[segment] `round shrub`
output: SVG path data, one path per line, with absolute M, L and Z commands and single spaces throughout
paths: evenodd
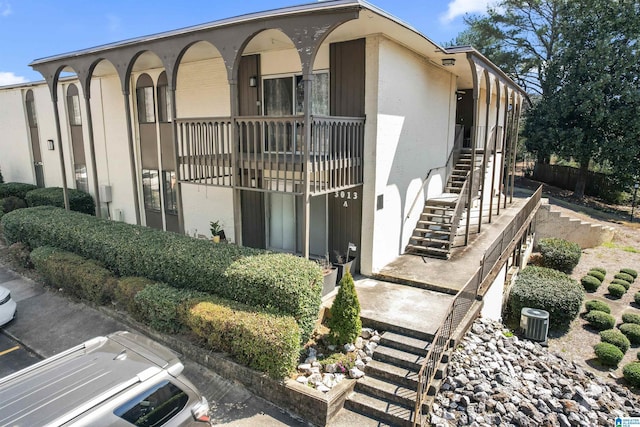
M 611 282 L 611 284 L 616 284 L 621 285 L 627 290 L 629 289 L 631 284 L 628 281 L 620 279 L 613 279 Z
M 632 283 L 634 282 L 634 278 L 633 276 L 623 272 L 621 272 L 614 275 L 615 280 L 616 279 L 619 279 Z
M 9 196 L 0 200 L 0 208 L 4 213 L 8 213 L 14 210 L 19 209 L 26 208 L 27 206 L 26 202 L 22 199 L 15 196 Z
M 622 333 L 627 337 L 632 344 L 640 344 L 640 325 L 632 323 L 623 323 L 619 328 Z
M 585 307 L 587 312 L 593 311 L 594 310 L 601 311 L 606 313 L 610 313 L 611 311 L 610 307 L 604 302 L 597 300 L 590 300 L 585 303 Z
M 606 275 L 597 270 L 591 270 L 586 274 L 589 276 L 595 277 L 596 278 L 601 282 L 604 280 L 605 276 Z
M 622 315 L 622 319 L 623 323 L 629 323 L 640 324 L 640 314 L 634 313 L 625 313 Z
M 622 268 L 619 273 L 623 273 L 628 274 L 633 277 L 634 281 L 638 276 L 638 272 L 636 270 L 629 268 Z
M 582 276 L 581 283 L 582 285 L 587 292 L 595 292 L 601 284 L 601 280 L 600 280 L 596 277 L 591 275 L 587 275 L 583 277 Z
M 517 316 L 518 322 L 523 307 L 527 307 L 541 309 L 549 312 L 550 327 L 556 328 L 568 325 L 578 314 L 581 308 L 584 296 L 584 290 L 579 283 L 562 272 L 544 267 L 528 266 L 518 275 L 509 297 L 509 306 L 512 316 Z
M 636 387 L 640 386 L 640 362 L 631 362 L 623 367 L 623 375 L 626 381 L 631 385 Z
M 597 357 L 603 365 L 615 367 L 617 366 L 624 356 L 622 352 L 619 348 L 612 344 L 604 342 L 599 343 L 594 346 L 595 353 Z
M 628 338 L 621 332 L 617 330 L 613 329 L 609 329 L 600 332 L 601 341 L 612 344 L 619 348 L 623 352 L 621 353 L 626 353 L 630 346 L 630 342 Z
M 625 287 L 619 284 L 610 284 L 608 287 L 609 294 L 613 297 L 617 298 L 621 298 L 623 296 L 626 291 Z
M 353 279 L 348 269 L 340 281 L 340 287 L 333 303 L 330 309 L 331 316 L 328 320 L 328 325 L 331 330 L 329 339 L 332 343 L 341 345 L 354 342 L 361 332 L 362 327 L 360 315 L 360 306 Z
M 544 267 L 555 269 L 568 274 L 572 272 L 574 268 L 579 262 L 581 255 L 581 249 L 579 245 L 564 239 L 554 238 L 545 238 L 539 240 L 539 248 L 542 258 L 542 262 Z
M 604 275 L 606 275 L 607 272 L 605 268 L 601 267 L 594 267 L 589 271 L 597 271 L 603 274 Z
M 607 313 L 597 310 L 593 310 L 585 315 L 585 319 L 590 325 L 599 330 L 603 330 L 612 329 L 615 325 L 615 318 L 611 315 Z
M 25 199 L 26 193 L 30 191 L 39 188 L 35 185 L 25 183 L 11 182 L 0 184 L 0 198 L 4 198 L 8 197 L 13 196 L 17 197 L 21 199 Z

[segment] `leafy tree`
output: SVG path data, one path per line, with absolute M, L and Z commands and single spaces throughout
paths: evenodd
M 583 197 L 588 168 L 591 161 L 601 162 L 609 161 L 616 177 L 627 182 L 638 173 L 638 160 L 640 156 L 640 80 L 639 36 L 640 32 L 640 0 L 585 0 L 580 2 L 568 1 L 562 6 L 560 14 L 563 18 L 560 27 L 561 39 L 558 43 L 558 53 L 548 65 L 546 73 L 546 90 L 539 103 L 534 106 L 529 115 L 524 131 L 531 147 L 544 147 L 553 144 L 555 152 L 566 159 L 572 158 L 580 164 L 580 175 L 574 193 L 576 197 Z

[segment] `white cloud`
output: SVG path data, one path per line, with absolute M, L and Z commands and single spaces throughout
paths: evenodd
M 27 79 L 21 76 L 17 76 L 12 72 L 0 72 L 0 86 L 16 84 L 23 83 L 27 82 Z
M 453 0 L 449 2 L 447 12 L 440 16 L 441 23 L 449 23 L 459 16 L 462 16 L 468 13 L 479 13 L 486 12 L 488 4 L 495 3 L 495 0 Z
M 12 10 L 11 5 L 9 2 L 5 1 L 0 1 L 0 16 L 4 17 L 8 16 L 12 14 Z

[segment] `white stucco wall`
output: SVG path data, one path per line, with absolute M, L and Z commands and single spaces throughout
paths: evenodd
M 505 288 L 505 283 L 507 264 L 506 262 L 499 272 L 496 278 L 488 289 L 483 298 L 483 305 L 481 311 L 481 317 L 491 319 L 497 321 L 502 321 L 503 300 L 503 296 Z
M 2 135 L 0 139 L 0 168 L 5 182 L 22 182 L 32 184 L 36 183 L 32 156 L 25 109 L 23 91 L 19 88 L 8 88 L 0 90 L 0 131 Z M 45 144 L 41 144 L 41 153 L 46 149 L 46 139 Z
M 403 252 L 416 224 L 403 221 L 429 169 L 445 166 L 453 142 L 455 121 L 455 77 L 447 71 L 426 61 L 414 53 L 390 40 L 381 37 L 376 39 L 378 44 L 378 58 L 368 51 L 376 46 L 373 40 L 367 44 L 367 97 L 372 84 L 377 83 L 377 98 L 367 102 L 367 122 L 375 115 L 375 141 L 365 140 L 366 155 L 371 157 L 365 159 L 365 183 L 369 183 L 366 175 L 373 176 L 374 190 L 365 191 L 366 197 L 372 197 L 373 215 L 371 248 L 362 248 L 370 253 L 370 265 L 362 266 L 365 273 L 377 271 Z M 427 188 L 434 193 L 444 179 L 442 173 Z M 385 208 L 375 211 L 375 200 L 382 194 Z M 375 146 L 374 151 L 368 146 L 372 142 Z
M 234 230 L 233 195 L 233 190 L 229 188 L 215 187 L 193 184 L 182 184 L 182 195 L 184 214 L 185 233 L 193 236 L 204 235 L 211 238 L 209 223 L 211 221 L 220 221 L 226 236 L 229 241 L 236 242 Z

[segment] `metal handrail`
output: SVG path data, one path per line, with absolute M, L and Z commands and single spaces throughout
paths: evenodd
M 420 370 L 418 376 L 418 384 L 416 392 L 416 401 L 414 409 L 413 426 L 422 425 L 422 409 L 423 403 L 445 352 L 449 345 L 452 334 L 458 327 L 476 298 L 481 287 L 499 259 L 488 255 L 498 247 L 503 251 L 510 245 L 503 245 L 505 236 L 510 236 L 510 243 L 516 238 L 521 230 L 530 223 L 532 219 L 531 215 L 539 204 L 541 198 L 542 186 L 540 186 L 527 202 L 511 223 L 509 228 L 504 230 L 499 238 L 484 253 L 482 262 L 473 275 L 456 295 L 449 305 L 444 320 L 438 329 Z

